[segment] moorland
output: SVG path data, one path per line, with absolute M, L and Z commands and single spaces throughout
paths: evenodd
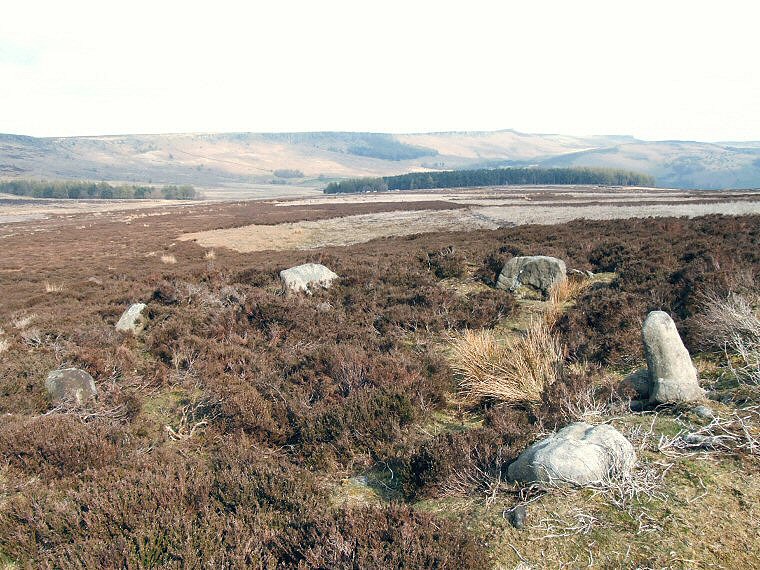
M 425 194 L 305 198 L 300 200 L 150 204 L 135 210 L 77 211 L 8 223 L 0 227 L 0 553 L 7 568 L 272 568 L 358 568 L 757 567 L 759 485 L 757 348 L 760 265 L 760 220 L 752 193 L 733 196 L 580 188 L 447 191 Z M 508 465 L 531 443 L 578 420 L 614 426 L 634 444 L 638 460 L 630 478 L 603 486 L 558 488 L 513 483 L 506 475 Z M 640 326 L 652 309 L 670 313 L 699 370 L 708 414 L 686 405 L 654 406 L 637 399 L 623 379 L 644 365 Z M 506 346 L 533 366 L 551 369 L 535 397 L 515 399 L 464 391 L 466 368 L 461 355 L 473 338 Z M 201 237 L 252 226 L 272 228 L 370 216 L 409 216 L 399 226 L 423 231 L 361 232 L 347 239 L 326 238 L 267 247 L 241 247 L 224 234 L 211 245 Z M 497 276 L 509 258 L 537 254 L 554 256 L 566 262 L 571 280 L 547 298 L 523 299 L 495 287 Z M 84 403 L 52 403 L 44 385 L 48 371 L 66 367 L 83 368 L 95 379 L 99 396 Z M 340 276 L 334 286 L 305 295 L 284 292 L 279 271 L 308 261 L 324 264 Z M 455 213 L 484 214 L 478 208 L 502 208 L 500 225 L 424 225 L 421 221 Z M 116 331 L 114 324 L 136 302 L 146 303 L 147 326 L 137 335 Z M 524 216 L 506 224 L 517 207 L 538 209 L 540 220 Z M 712 445 L 689 444 L 694 433 L 717 438 Z M 516 506 L 527 509 L 524 525 L 513 525 Z M 608 213 L 595 220 L 588 214 L 601 206 Z M 562 213 L 573 207 L 586 208 L 563 220 Z M 524 343 L 538 338 L 538 351 Z

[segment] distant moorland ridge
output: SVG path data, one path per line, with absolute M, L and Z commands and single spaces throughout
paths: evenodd
M 401 134 L 330 132 L 261 134 L 251 133 L 118 135 L 45 138 L 0 134 L 0 179 L 33 178 L 101 181 L 131 184 L 191 184 L 198 187 L 213 187 L 241 184 L 304 184 L 323 187 L 332 180 L 362 177 L 384 177 L 419 172 L 512 167 L 569 168 L 607 168 L 637 172 L 654 177 L 660 187 L 718 189 L 760 187 L 760 142 L 716 143 L 677 141 L 646 141 L 627 136 L 574 136 L 551 134 L 530 134 L 509 130 L 488 132 L 460 132 Z

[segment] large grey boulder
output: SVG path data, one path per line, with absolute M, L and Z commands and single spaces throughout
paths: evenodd
M 566 483 L 580 485 L 602 482 L 628 473 L 635 464 L 636 458 L 632 444 L 619 432 L 611 426 L 605 424 L 593 426 L 583 422 L 577 422 L 569 425 L 552 435 L 532 445 L 519 456 L 508 468 L 508 475 L 511 480 L 528 483 L 537 482 L 556 484 Z
M 543 297 L 547 297 L 553 286 L 566 280 L 566 266 L 563 260 L 554 257 L 544 256 L 523 256 L 521 257 L 514 257 L 505 264 L 498 278 L 497 287 L 518 294 L 539 294 Z
M 320 264 L 309 263 L 287 269 L 280 272 L 280 278 L 287 289 L 293 291 L 304 291 L 310 293 L 317 287 L 329 288 L 334 280 L 339 276 L 326 267 Z
M 671 317 L 663 311 L 653 311 L 646 317 L 642 330 L 642 335 L 649 374 L 650 386 L 649 394 L 650 402 L 659 404 L 695 401 L 704 398 L 705 392 L 699 385 L 697 371 Z
M 66 368 L 52 371 L 48 374 L 45 382 L 45 386 L 50 396 L 54 403 L 58 403 L 62 401 L 72 401 L 81 404 L 98 393 L 92 375 L 83 370 L 75 368 Z
M 116 330 L 124 332 L 130 332 L 136 335 L 140 333 L 144 328 L 147 322 L 146 317 L 142 314 L 147 305 L 143 303 L 135 303 L 130 306 L 121 316 L 115 326 Z

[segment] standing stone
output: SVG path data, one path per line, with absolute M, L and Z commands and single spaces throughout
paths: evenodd
M 75 368 L 67 368 L 51 371 L 48 375 L 45 382 L 45 386 L 50 396 L 54 403 L 58 403 L 65 400 L 72 400 L 79 404 L 81 404 L 97 394 L 97 390 L 93 379 L 91 375 L 85 371 Z
M 647 316 L 642 329 L 642 334 L 650 381 L 650 402 L 659 404 L 693 401 L 703 399 L 705 392 L 699 387 L 697 371 L 671 317 L 663 311 L 653 311 Z
M 554 257 L 544 256 L 524 256 L 511 258 L 504 266 L 498 278 L 497 287 L 518 294 L 539 294 L 543 297 L 547 297 L 554 286 L 566 280 L 566 266 L 563 260 Z
M 147 322 L 147 320 L 143 314 L 143 310 L 146 308 L 146 304 L 142 303 L 137 303 L 130 306 L 121 316 L 115 326 L 116 330 L 124 332 L 130 332 L 136 335 L 140 333 L 144 328 Z
M 287 269 L 280 272 L 280 278 L 287 289 L 293 291 L 304 291 L 310 294 L 315 287 L 329 288 L 334 280 L 339 276 L 326 267 L 320 264 L 309 263 Z
M 593 426 L 583 422 L 578 422 L 569 425 L 552 435 L 532 445 L 519 456 L 508 468 L 508 475 L 511 480 L 528 483 L 539 482 L 555 484 L 566 483 L 580 485 L 602 482 L 612 477 L 623 475 L 629 472 L 635 463 L 636 458 L 633 446 L 623 435 L 610 425 L 604 424 Z

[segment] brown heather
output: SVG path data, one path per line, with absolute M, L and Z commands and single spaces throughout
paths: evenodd
M 217 247 L 213 259 L 195 243 L 175 241 L 181 233 L 253 223 L 276 223 L 407 208 L 404 204 L 330 204 L 317 208 L 243 203 L 199 205 L 143 219 L 145 224 L 123 225 L 120 214 L 63 217 L 4 226 L 0 261 L 1 319 L 5 349 L 0 356 L 0 451 L 4 497 L 0 518 L 0 553 L 29 568 L 265 568 L 479 568 L 489 565 L 479 540 L 460 521 L 418 511 L 409 502 L 419 497 L 476 492 L 501 477 L 508 464 L 539 432 L 567 422 L 564 401 L 588 387 L 588 379 L 559 375 L 527 409 L 507 407 L 485 399 L 471 405 L 484 418 L 481 427 L 420 438 L 418 428 L 457 395 L 455 375 L 441 354 L 440 338 L 490 328 L 516 310 L 510 296 L 484 286 L 511 255 L 540 253 L 564 258 L 570 268 L 617 272 L 612 283 L 587 286 L 552 329 L 575 360 L 624 365 L 640 359 L 639 321 L 651 308 L 668 310 L 684 330 L 687 345 L 695 341 L 689 328 L 702 293 L 736 291 L 756 280 L 760 271 L 760 221 L 757 217 L 600 221 L 389 238 L 344 248 L 241 254 Z M 379 465 L 393 469 L 400 499 L 374 507 L 334 506 L 324 483 L 347 472 L 358 473 Z M 100 391 L 99 400 L 83 408 L 53 410 L 43 391 L 47 371 L 70 364 L 93 373 Z M 281 294 L 277 271 L 305 261 L 323 262 L 341 276 L 340 285 L 310 297 Z M 129 303 L 147 301 L 150 325 L 140 338 L 116 333 L 112 326 Z M 177 264 L 164 264 L 155 252 L 166 252 L 172 243 Z M 413 209 L 451 207 L 447 204 L 416 202 Z M 467 289 L 448 286 L 451 279 L 469 280 Z M 55 293 L 46 293 L 45 282 L 57 284 Z M 10 325 L 35 315 L 23 328 Z

